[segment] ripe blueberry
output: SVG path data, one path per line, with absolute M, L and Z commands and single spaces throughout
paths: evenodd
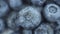
M 38 10 L 37 10 L 34 8 L 30 6 L 29 6 L 25 8 L 20 11 L 19 11 L 18 15 L 19 14 L 17 19 L 16 20 L 16 24 L 19 26 L 21 26 L 26 29 L 32 29 L 38 25 L 40 24 L 41 20 L 41 15 Z
M 47 4 L 45 7 L 43 12 L 46 19 L 51 22 L 56 22 L 60 16 L 59 13 L 60 15 L 60 9 L 58 5 L 54 4 Z

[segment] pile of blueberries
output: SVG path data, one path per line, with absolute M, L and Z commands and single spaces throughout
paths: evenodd
M 0 34 L 60 34 L 60 0 L 0 0 Z

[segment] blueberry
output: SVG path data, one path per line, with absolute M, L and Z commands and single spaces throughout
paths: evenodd
M 30 6 L 26 7 L 20 11 L 19 10 L 18 17 L 16 20 L 16 24 L 17 26 L 21 26 L 26 29 L 32 29 L 39 25 L 41 21 L 41 15 L 38 10 Z
M 9 4 L 12 9 L 16 10 L 20 8 L 21 8 L 22 2 L 22 0 L 8 0 Z
M 0 17 L 4 16 L 7 12 L 8 12 L 9 8 L 6 2 L 4 1 L 0 1 Z
M 16 26 L 15 22 L 16 16 L 16 12 L 13 12 L 8 16 L 7 21 L 8 28 L 13 29 L 15 29 L 15 31 L 17 27 Z
M 60 17 L 59 13 L 60 15 L 60 9 L 58 5 L 51 3 L 52 4 L 47 4 L 45 7 L 43 12 L 46 19 L 51 22 L 55 22 L 60 19 L 57 19 Z
M 2 19 L 0 19 L 0 33 L 4 31 L 5 27 L 4 20 Z
M 32 34 L 32 30 L 25 30 L 27 29 L 23 30 L 23 34 Z
M 37 34 L 54 34 L 53 29 L 49 24 L 45 24 L 43 23 L 36 29 L 35 29 L 34 33 Z
M 44 4 L 46 0 L 31 0 L 32 4 L 35 5 L 39 5 L 40 6 Z

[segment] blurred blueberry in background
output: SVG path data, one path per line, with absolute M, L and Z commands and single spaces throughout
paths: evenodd
M 8 11 L 9 9 L 8 4 L 4 1 L 0 1 L 0 17 L 5 16 L 5 15 Z
M 8 0 L 8 2 L 11 8 L 15 10 L 19 10 L 17 9 L 21 8 L 22 4 L 22 0 Z

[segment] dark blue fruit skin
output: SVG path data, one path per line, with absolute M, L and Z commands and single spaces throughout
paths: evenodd
M 26 7 L 20 11 L 19 11 L 17 20 L 16 21 L 16 25 L 21 26 L 25 29 L 32 29 L 36 27 L 36 25 L 37 27 L 39 23 L 40 25 L 41 19 L 41 15 L 37 9 L 35 10 L 36 9 L 30 6 L 28 6 Z M 36 16 L 37 16 L 37 17 L 36 18 Z
M 22 4 L 22 0 L 8 0 L 8 2 L 11 8 L 15 10 L 17 10 L 21 8 Z
M 5 27 L 4 20 L 2 19 L 0 19 L 0 33 L 2 33 L 4 31 Z
M 35 29 L 34 33 L 37 34 L 54 34 L 53 28 L 48 24 L 43 23 L 36 29 Z
M 47 21 L 52 22 L 57 22 L 55 21 L 59 20 L 60 16 L 59 13 L 60 15 L 60 9 L 58 5 L 51 3 L 52 4 L 47 4 L 44 9 L 43 13 L 45 18 L 46 18 Z
M 31 0 L 32 4 L 35 5 L 41 6 L 47 1 L 45 0 Z
M 5 16 L 5 15 L 8 11 L 9 9 L 8 5 L 5 1 L 1 0 L 0 1 L 0 17 Z
M 56 2 L 59 6 L 60 4 L 60 0 L 54 0 L 54 2 Z

